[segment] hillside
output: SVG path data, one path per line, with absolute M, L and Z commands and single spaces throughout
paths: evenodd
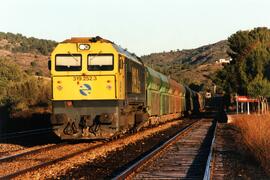
M 16 65 L 17 63 L 28 75 L 41 75 L 48 76 L 49 72 L 47 68 L 47 63 L 50 53 L 53 49 L 56 46 L 57 42 L 49 40 L 39 39 L 32 37 L 28 38 L 20 34 L 6 33 L 0 32 L 0 59 L 6 59 L 14 61 Z
M 211 78 L 215 72 L 223 67 L 221 63 L 215 63 L 220 59 L 229 59 L 227 52 L 229 48 L 226 41 L 221 41 L 214 44 L 206 45 L 195 49 L 170 51 L 170 52 L 155 53 L 141 57 L 144 63 L 158 71 L 170 76 L 180 82 L 184 82 L 186 84 L 193 84 L 200 86 L 204 90 L 212 89 L 213 84 L 212 83 Z
M 228 48 L 227 41 L 221 41 L 214 44 L 207 45 L 194 49 L 176 50 L 168 52 L 154 53 L 141 57 L 145 64 L 165 74 L 170 76 L 178 81 L 189 85 L 193 83 L 203 88 L 202 90 L 211 89 L 212 85 L 211 78 L 215 72 L 223 67 L 221 64 L 216 63 L 217 60 L 222 59 L 229 59 L 227 54 Z M 20 66 L 23 71 L 30 75 L 34 75 L 49 76 L 49 72 L 47 68 L 47 63 L 50 53 L 57 44 L 55 41 L 39 39 L 32 37 L 28 38 L 20 34 L 4 33 L 0 31 L 0 58 L 8 59 L 14 61 L 14 63 Z

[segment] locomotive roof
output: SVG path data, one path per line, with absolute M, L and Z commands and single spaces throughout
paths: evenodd
M 102 37 L 97 36 L 95 37 L 72 37 L 71 39 L 67 39 L 62 42 L 63 43 L 96 43 L 94 42 L 108 43 L 112 44 L 112 45 L 118 53 L 123 55 L 127 57 L 129 59 L 136 62 L 136 63 L 143 64 L 140 58 L 133 53 L 131 53 L 125 49 L 124 49 L 118 45 L 117 45 L 113 42 L 109 40 L 101 38 Z

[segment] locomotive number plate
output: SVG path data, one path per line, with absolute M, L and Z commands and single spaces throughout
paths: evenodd
M 73 81 L 93 81 L 97 80 L 97 77 L 95 76 L 73 76 Z

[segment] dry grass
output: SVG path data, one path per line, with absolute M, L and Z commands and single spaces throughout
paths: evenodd
M 238 115 L 233 117 L 234 121 L 233 122 L 241 131 L 242 136 L 244 140 L 244 143 L 252 154 L 258 161 L 269 175 L 270 173 L 270 113 L 263 115 L 256 114 L 250 115 Z

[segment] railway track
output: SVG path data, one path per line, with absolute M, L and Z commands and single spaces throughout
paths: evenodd
M 43 148 L 42 148 L 27 152 L 6 157 L 1 158 L 0 161 L 1 168 L 0 173 L 0 179 L 8 179 L 16 177 L 32 171 L 38 170 L 39 169 L 56 163 L 73 157 L 82 153 L 93 149 L 102 146 L 103 143 L 87 144 L 86 144 L 84 148 L 77 147 L 79 148 L 76 149 L 71 147 L 75 145 L 74 144 L 64 143 L 60 143 L 62 144 L 58 144 Z M 59 154 L 57 155 L 54 154 Z
M 209 179 L 211 175 L 210 165 L 212 154 L 212 149 L 214 140 L 214 136 L 216 127 L 216 123 L 210 120 L 203 119 L 193 124 L 182 131 L 159 147 L 148 154 L 114 178 L 115 179 L 183 179 Z
M 222 144 L 216 144 L 215 151 L 213 153 L 213 157 L 211 163 L 211 168 L 212 166 L 211 173 L 211 177 L 210 179 L 218 180 L 222 180 L 225 179 L 226 175 L 228 175 L 228 173 L 224 166 L 224 162 L 225 158 L 223 154 L 227 153 L 225 149 L 225 153 L 223 152 L 224 150 L 222 146 Z M 218 148 L 219 152 L 215 152 Z
M 11 155 L 0 157 L 0 164 L 4 162 L 15 160 L 17 158 L 29 155 L 38 153 L 49 150 L 60 147 L 66 144 L 67 143 L 63 143 L 59 144 L 56 144 L 40 148 L 28 151 L 26 149 L 26 152 L 19 153 L 17 154 Z

